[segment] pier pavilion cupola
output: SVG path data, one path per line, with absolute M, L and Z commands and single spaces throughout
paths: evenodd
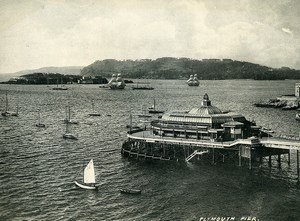
M 205 95 L 203 97 L 202 106 L 211 106 L 211 100 L 210 102 L 209 97 L 207 93 L 205 93 Z
M 205 93 L 203 97 L 203 99 L 200 107 L 198 108 L 194 108 L 188 112 L 189 114 L 203 116 L 208 116 L 216 114 L 222 114 L 222 111 L 218 108 L 214 106 L 211 105 L 211 100 L 210 102 L 209 97 L 207 93 Z

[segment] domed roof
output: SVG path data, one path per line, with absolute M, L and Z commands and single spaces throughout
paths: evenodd
M 220 109 L 216 107 L 211 105 L 211 100 L 210 102 L 209 97 L 206 92 L 205 95 L 203 97 L 202 105 L 198 108 L 193 108 L 190 112 L 189 110 L 189 114 L 198 115 L 208 115 L 217 114 L 221 114 L 223 113 Z
M 188 112 L 189 114 L 198 115 L 207 115 L 218 114 L 222 114 L 222 111 L 218 108 L 214 106 L 202 106 L 199 108 L 194 108 Z

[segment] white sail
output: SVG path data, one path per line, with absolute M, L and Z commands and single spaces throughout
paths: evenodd
M 84 173 L 84 183 L 88 184 L 89 183 L 95 183 L 95 174 L 94 169 L 93 160 L 92 158 L 86 167 L 85 166 Z

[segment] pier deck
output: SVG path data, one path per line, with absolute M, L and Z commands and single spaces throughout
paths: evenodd
M 234 141 L 218 142 L 207 140 L 185 139 L 186 138 L 163 137 L 152 134 L 152 131 L 142 131 L 131 134 L 128 134 L 128 138 L 140 140 L 143 140 L 150 143 L 161 142 L 177 144 L 191 145 L 196 146 L 210 148 L 234 148 L 241 144 L 245 145 L 249 145 L 253 144 L 250 139 L 239 139 Z M 270 148 L 280 149 L 293 150 L 300 150 L 300 140 L 294 140 L 281 138 L 271 137 L 269 138 L 263 138 L 259 139 L 261 144 L 265 147 Z
M 298 137 L 293 139 L 274 137 L 270 137 L 258 138 L 254 137 L 246 139 L 239 139 L 232 141 L 225 141 L 225 142 L 210 140 L 204 140 L 179 137 L 171 137 L 155 135 L 150 131 L 138 131 L 140 132 L 128 133 L 128 137 L 129 143 L 122 147 L 122 152 L 138 157 L 142 157 L 154 159 L 169 160 L 178 160 L 178 150 L 180 150 L 183 155 L 186 163 L 197 155 L 210 154 L 212 157 L 212 163 L 215 163 L 218 152 L 223 158 L 223 162 L 226 153 L 231 153 L 238 157 L 240 167 L 242 164 L 242 158 L 248 159 L 250 170 L 252 166 L 252 159 L 257 158 L 262 162 L 262 158 L 267 157 L 269 158 L 269 165 L 271 168 L 272 162 L 272 157 L 275 157 L 280 168 L 281 162 L 281 155 L 288 154 L 288 165 L 290 165 L 290 151 L 292 150 L 296 151 L 296 162 L 298 182 L 300 183 L 300 158 L 299 154 L 300 148 L 300 140 Z

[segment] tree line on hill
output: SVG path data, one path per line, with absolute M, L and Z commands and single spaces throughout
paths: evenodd
M 112 74 L 121 73 L 123 77 L 130 78 L 166 79 L 188 79 L 191 74 L 197 74 L 199 79 L 209 80 L 238 79 L 272 80 L 296 79 L 300 79 L 300 71 L 288 68 L 272 68 L 244 61 L 237 61 L 229 59 L 208 59 L 198 60 L 186 58 L 181 58 L 165 57 L 153 60 L 149 59 L 133 60 L 123 60 L 121 61 L 113 59 L 108 59 L 95 62 L 83 68 L 81 71 L 81 76 L 96 76 L 98 75 L 106 77 L 110 77 Z
M 17 84 L 50 84 L 48 85 L 55 84 L 71 84 L 75 83 L 94 84 L 104 84 L 108 82 L 106 78 L 102 78 L 101 76 L 96 76 L 84 77 L 80 75 L 65 75 L 58 73 L 33 73 L 29 74 L 26 74 L 19 77 L 11 78 L 8 82 L 4 82 L 2 83 Z

